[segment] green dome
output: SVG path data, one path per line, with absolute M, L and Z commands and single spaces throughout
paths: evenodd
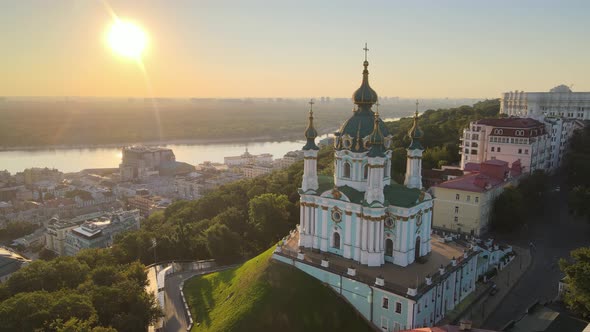
M 349 150 L 355 152 L 363 152 L 368 151 L 370 145 L 365 146 L 362 139 L 372 134 L 375 126 L 375 118 L 374 113 L 369 109 L 367 110 L 360 110 L 355 112 L 341 127 L 335 134 L 341 138 L 337 147 L 338 150 Z M 379 131 L 384 138 L 389 135 L 388 131 L 383 121 L 379 117 L 378 124 Z M 344 138 L 346 135 L 350 136 L 351 142 L 347 144 L 343 142 Z
M 378 96 L 376 92 L 370 87 L 368 80 L 368 75 L 369 73 L 367 68 L 369 64 L 365 59 L 364 63 L 363 78 L 361 86 L 354 92 L 352 97 L 353 101 L 356 105 L 371 105 L 375 104 L 378 100 Z
M 369 142 L 370 146 L 368 156 L 371 157 L 383 157 L 385 153 L 386 149 L 385 150 L 384 144 L 385 138 L 382 131 L 381 131 L 378 112 L 375 115 L 374 126 L 373 131 L 369 137 Z
M 364 152 L 369 150 L 371 146 L 370 139 L 366 143 L 362 140 L 373 133 L 376 121 L 377 122 L 378 130 L 382 137 L 388 136 L 388 130 L 380 118 L 375 118 L 375 114 L 371 109 L 372 105 L 378 101 L 377 93 L 369 86 L 368 79 L 368 63 L 365 59 L 362 83 L 359 89 L 356 90 L 353 95 L 353 101 L 358 106 L 354 113 L 341 127 L 335 134 L 340 139 L 335 149 L 342 150 L 349 150 L 355 152 Z

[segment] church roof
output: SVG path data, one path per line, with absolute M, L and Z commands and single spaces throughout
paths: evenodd
M 370 87 L 368 79 L 368 62 L 365 57 L 363 75 L 361 86 L 353 93 L 353 101 L 357 106 L 353 114 L 340 128 L 334 135 L 340 136 L 341 140 L 336 148 L 339 150 L 345 149 L 355 152 L 365 152 L 369 150 L 370 146 L 365 144 L 364 139 L 373 133 L 374 129 L 374 124 L 375 114 L 371 109 L 373 104 L 377 103 L 378 99 L 377 93 Z M 378 119 L 378 131 L 384 138 L 389 135 L 387 128 L 381 119 Z M 342 139 L 346 137 L 351 139 L 351 144 L 344 143 Z M 368 50 L 365 44 L 365 51 Z
M 391 205 L 401 207 L 411 207 L 417 205 L 420 199 L 421 194 L 421 190 L 394 183 L 395 184 L 388 185 L 384 187 L 385 206 Z M 357 204 L 365 204 L 364 200 L 365 192 L 360 191 L 348 186 L 341 186 L 336 188 L 352 201 L 350 202 Z M 334 189 L 334 182 L 333 177 L 325 175 L 320 175 L 318 178 L 319 187 L 317 192 L 319 196 L 326 191 Z
M 303 150 L 319 150 L 319 148 L 315 143 L 315 139 L 316 139 L 318 135 L 317 131 L 314 127 L 313 122 L 313 111 L 312 107 L 314 103 L 311 99 L 309 103 L 310 104 L 309 117 L 308 127 L 306 129 L 304 133 L 305 136 L 307 141 L 304 147 L 303 146 Z

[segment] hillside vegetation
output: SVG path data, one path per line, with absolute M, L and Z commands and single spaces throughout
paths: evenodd
M 273 247 L 237 268 L 194 278 L 186 282 L 184 291 L 195 323 L 192 331 L 281 331 L 285 332 L 294 331 L 372 331 L 369 325 L 350 306 L 328 287 L 312 277 L 294 268 L 272 260 L 271 258 Z

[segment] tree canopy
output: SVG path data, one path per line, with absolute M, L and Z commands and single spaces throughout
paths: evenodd
M 587 171 L 590 169 L 590 126 L 586 125 L 582 130 L 575 131 L 571 139 L 569 151 L 565 161 L 565 166 L 568 184 L 571 189 L 569 193 L 569 204 L 570 210 L 576 214 L 585 218 L 590 222 L 590 195 L 590 172 Z
M 143 265 L 137 262 L 119 264 L 109 249 L 91 249 L 80 252 L 76 257 L 60 257 L 50 261 L 36 260 L 15 273 L 0 288 L 0 327 L 0 331 L 32 331 L 37 329 L 51 331 L 124 331 L 143 331 L 161 314 L 154 298 L 145 292 L 147 277 Z
M 571 260 L 560 259 L 560 268 L 566 275 L 565 279 L 567 286 L 567 290 L 564 296 L 564 301 L 569 308 L 586 319 L 590 318 L 590 247 L 584 247 L 573 250 L 570 254 Z

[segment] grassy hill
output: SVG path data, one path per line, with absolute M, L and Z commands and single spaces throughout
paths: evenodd
M 194 278 L 186 282 L 184 291 L 195 323 L 192 331 L 334 331 L 372 331 L 368 324 L 345 302 L 326 286 L 312 277 L 294 268 L 270 259 L 273 247 L 237 268 Z

